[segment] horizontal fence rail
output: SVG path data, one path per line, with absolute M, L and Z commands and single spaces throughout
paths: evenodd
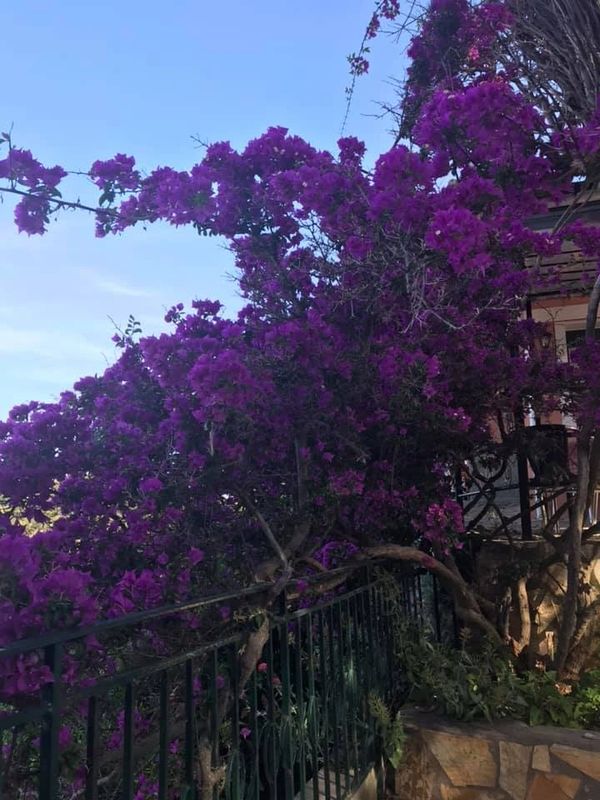
M 439 640 L 448 626 L 436 581 L 417 572 L 395 576 L 391 593 L 389 576 L 363 567 L 327 573 L 327 582 L 312 580 L 302 593 L 283 593 L 267 609 L 272 584 L 181 605 L 142 612 L 74 631 L 60 631 L 0 648 L 0 665 L 22 666 L 25 675 L 42 675 L 38 689 L 0 701 L 0 800 L 284 800 L 341 800 L 354 790 L 376 762 L 376 729 L 368 704 L 373 695 L 387 703 L 394 685 L 394 656 L 389 624 L 397 611 L 432 629 Z M 269 623 L 261 656 L 248 674 L 244 651 Z

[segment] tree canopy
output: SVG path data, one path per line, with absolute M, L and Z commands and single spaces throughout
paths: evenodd
M 571 201 L 595 183 L 600 145 L 599 111 L 580 106 L 577 116 L 546 108 L 524 63 L 518 2 L 433 0 L 414 30 L 397 142 L 367 170 L 361 141 L 342 138 L 335 153 L 320 150 L 276 126 L 237 152 L 226 141 L 208 146 L 204 158 L 185 172 L 163 166 L 145 175 L 126 154 L 92 164 L 88 175 L 100 193 L 93 210 L 98 237 L 126 232 L 131 226 L 162 220 L 226 238 L 233 253 L 245 306 L 234 320 L 221 316 L 219 302 L 201 301 L 169 310 L 172 333 L 139 338 L 130 331 L 115 338 L 121 355 L 102 375 L 82 378 L 55 403 L 31 402 L 15 408 L 0 426 L 0 494 L 6 504 L 0 553 L 0 644 L 45 630 L 187 599 L 213 587 L 302 576 L 334 546 L 347 554 L 385 552 L 418 561 L 458 588 L 462 618 L 490 633 L 495 624 L 457 569 L 453 556 L 469 534 L 453 492 L 453 473 L 467 458 L 497 459 L 498 443 L 490 422 L 530 409 L 563 409 L 579 419 L 588 455 L 600 418 L 598 401 L 599 347 L 590 337 L 569 365 L 539 346 L 539 327 L 523 314 L 526 297 L 540 277 L 525 259 L 558 253 L 564 241 L 573 239 L 588 253 L 598 254 L 600 232 L 568 219 L 553 232 L 534 232 L 526 223 L 532 215 Z M 59 213 L 82 204 L 67 200 L 68 173 L 59 166 L 48 168 L 5 135 L 0 170 L 1 191 L 19 196 L 14 221 L 25 234 L 42 234 Z M 3 663 L 2 695 L 32 691 L 48 678 L 38 667 Z M 399 3 L 379 2 L 365 39 L 377 34 L 379 23 L 399 18 Z M 358 73 L 367 68 L 363 50 L 351 62 Z M 25 523 L 33 521 L 42 529 L 29 537 Z M 569 530 L 581 545 L 582 531 Z

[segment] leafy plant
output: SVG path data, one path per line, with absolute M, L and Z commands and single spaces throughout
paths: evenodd
M 406 735 L 402 719 L 399 711 L 394 714 L 382 699 L 374 693 L 369 694 L 369 707 L 371 715 L 375 718 L 382 745 L 383 755 L 395 770 L 399 767 L 403 757 Z
M 396 580 L 382 572 L 379 579 L 384 581 L 391 615 L 393 645 L 398 671 L 397 684 L 402 701 L 425 705 L 448 717 L 461 720 L 515 718 L 533 725 L 549 724 L 564 727 L 600 727 L 600 669 L 587 672 L 579 684 L 569 686 L 560 682 L 557 673 L 540 669 L 518 672 L 508 651 L 489 640 L 475 645 L 463 631 L 461 648 L 436 642 L 428 628 L 407 618 Z
M 579 684 L 567 686 L 559 682 L 557 674 L 553 671 L 533 670 L 518 673 L 508 652 L 487 641 L 477 647 L 469 643 L 458 649 L 438 644 L 411 622 L 399 616 L 394 619 L 393 632 L 395 653 L 399 674 L 398 684 L 403 701 L 423 704 L 449 717 L 461 720 L 515 718 L 533 725 L 549 724 L 564 727 L 600 727 L 600 670 L 590 671 Z
M 563 727 L 572 727 L 577 726 L 574 695 L 565 687 L 559 687 L 556 673 L 552 671 L 543 671 L 537 670 L 525 672 L 520 678 L 518 686 L 527 707 L 527 722 L 531 725 L 552 724 Z
M 574 697 L 575 703 L 575 716 L 577 720 L 583 727 L 596 728 L 600 729 L 600 669 L 595 669 L 585 674 L 578 686 Z

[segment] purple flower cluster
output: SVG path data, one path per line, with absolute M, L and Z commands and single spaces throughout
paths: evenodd
M 436 553 L 449 552 L 449 544 L 461 547 L 460 536 L 464 531 L 463 511 L 459 504 L 451 498 L 446 498 L 440 503 L 432 503 L 425 511 L 423 519 L 415 522 L 415 527 L 422 532 L 423 537 Z
M 45 232 L 52 206 L 52 199 L 60 196 L 57 186 L 68 173 L 60 166 L 46 168 L 29 151 L 11 147 L 6 157 L 0 160 L 0 181 L 4 181 L 11 187 L 25 195 L 15 206 L 15 222 L 19 230 L 32 234 L 41 234 Z
M 140 177 L 138 172 L 134 169 L 135 165 L 135 158 L 121 154 L 117 154 L 111 159 L 103 161 L 98 160 L 93 163 L 90 169 L 90 176 L 93 182 L 102 190 L 110 190 L 122 192 L 131 191 L 135 190 L 139 183 Z

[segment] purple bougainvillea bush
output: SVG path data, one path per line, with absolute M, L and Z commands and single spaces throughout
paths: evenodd
M 450 469 L 475 449 L 491 443 L 489 419 L 524 402 L 569 403 L 578 365 L 565 367 L 536 346 L 536 325 L 521 314 L 532 273 L 523 269 L 525 255 L 555 253 L 568 235 L 596 252 L 599 233 L 576 223 L 555 234 L 532 233 L 525 219 L 572 194 L 573 162 L 584 168 L 598 150 L 598 120 L 595 116 L 575 128 L 556 130 L 491 56 L 497 35 L 512 24 L 505 2 L 435 1 L 412 43 L 406 106 L 411 108 L 410 143 L 395 145 L 366 170 L 363 144 L 350 136 L 339 141 L 336 153 L 321 151 L 282 128 L 273 127 L 238 153 L 226 141 L 209 146 L 202 161 L 186 172 L 162 167 L 143 177 L 131 156 L 93 162 L 88 175 L 100 192 L 96 206 L 97 236 L 124 232 L 133 225 L 161 220 L 225 238 L 232 248 L 246 305 L 234 320 L 221 316 L 219 302 L 200 301 L 168 311 L 172 332 L 154 338 L 117 337 L 119 359 L 100 376 L 82 378 L 54 404 L 33 402 L 14 408 L 0 427 L 0 494 L 4 499 L 1 640 L 10 641 L 56 626 L 78 624 L 195 596 L 215 580 L 227 587 L 281 571 L 274 540 L 293 563 L 340 539 L 361 548 L 380 543 L 419 544 L 443 557 L 447 541 L 461 537 L 462 523 L 451 498 Z M 3 191 L 19 194 L 15 222 L 25 234 L 42 234 L 63 206 L 68 175 L 61 167 L 49 168 L 5 137 L 0 170 Z M 586 366 L 587 386 L 574 410 L 595 417 L 593 371 Z M 455 63 L 441 71 L 437 61 L 450 40 Z M 399 12 L 394 3 L 378 5 L 378 18 L 391 19 Z M 41 532 L 28 537 L 22 521 L 37 523 Z M 594 359 L 592 346 L 579 359 Z
M 384 554 L 415 561 L 444 577 L 460 593 L 465 620 L 498 639 L 494 621 L 456 569 L 452 553 L 469 535 L 451 488 L 456 467 L 479 453 L 493 453 L 498 441 L 489 424 L 519 409 L 567 410 L 591 431 L 600 423 L 600 353 L 593 341 L 581 347 L 574 362 L 566 365 L 538 344 L 540 331 L 522 312 L 535 272 L 523 269 L 526 256 L 556 254 L 566 239 L 573 239 L 589 253 L 598 254 L 599 232 L 575 222 L 550 233 L 532 232 L 526 219 L 572 197 L 574 177 L 588 177 L 600 149 L 598 114 L 561 126 L 520 89 L 518 62 L 512 72 L 496 56 L 499 39 L 512 35 L 510 3 L 434 0 L 411 44 L 402 139 L 366 169 L 364 144 L 352 137 L 341 138 L 334 153 L 320 150 L 277 126 L 236 152 L 226 141 L 209 146 L 203 159 L 186 172 L 163 166 L 145 175 L 126 154 L 92 164 L 88 175 L 100 194 L 92 204 L 98 237 L 161 220 L 225 238 L 232 250 L 245 306 L 234 320 L 222 316 L 218 301 L 175 305 L 166 315 L 172 331 L 155 337 L 117 336 L 118 358 L 102 375 L 82 378 L 55 403 L 31 402 L 15 408 L 0 426 L 0 494 L 4 507 L 0 553 L 0 645 L 54 628 L 72 627 L 261 580 L 281 581 L 367 554 Z M 18 196 L 14 221 L 25 234 L 42 234 L 66 206 L 69 178 L 61 167 L 49 168 L 4 136 L 0 173 L 1 190 Z M 0 699 L 17 704 L 49 680 L 43 665 L 23 658 L 1 664 Z M 395 3 L 379 3 L 367 36 L 401 11 Z M 91 642 L 70 663 L 69 680 L 90 655 Z M 100 649 L 108 671 L 114 655 Z M 354 61 L 357 73 L 369 65 Z

